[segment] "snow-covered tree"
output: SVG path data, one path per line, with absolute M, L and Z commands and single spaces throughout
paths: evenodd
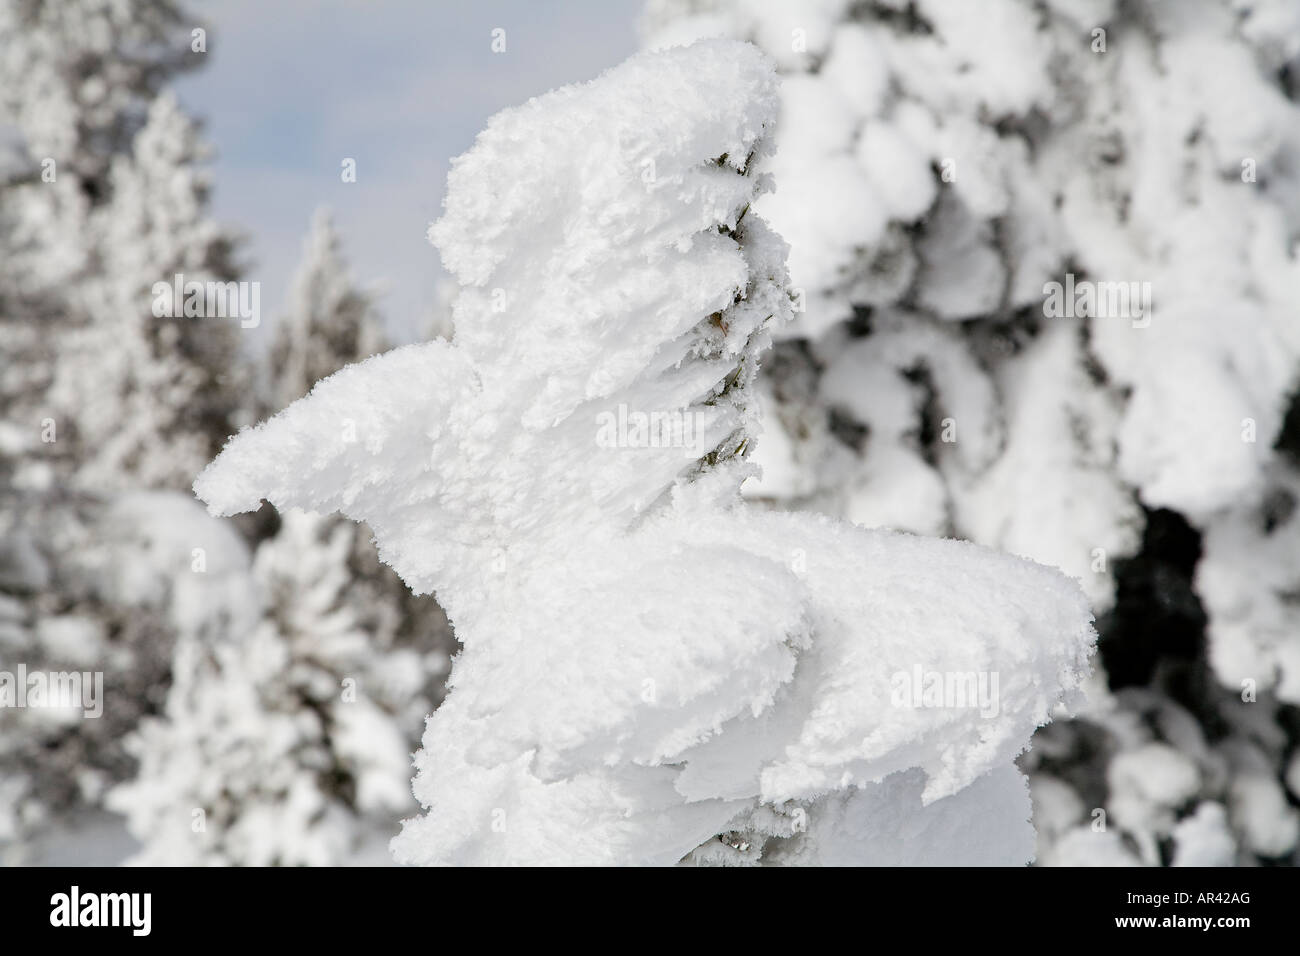
M 263 500 L 368 521 L 383 557 L 418 594 L 436 590 L 462 642 L 445 703 L 429 718 L 414 789 L 426 809 L 393 843 L 404 863 L 1025 862 L 1033 855 L 1027 787 L 1013 759 L 1086 673 L 1092 633 L 1083 595 L 1056 572 L 960 542 L 929 540 L 746 506 L 739 495 L 759 427 L 753 385 L 760 355 L 791 310 L 782 242 L 750 208 L 770 182 L 755 172 L 769 150 L 778 100 L 771 64 L 748 44 L 712 42 L 636 57 L 589 84 L 562 89 L 497 115 L 451 173 L 445 214 L 430 234 L 460 286 L 453 341 L 405 347 L 337 372 L 269 422 L 235 437 L 194 486 L 216 515 L 255 510 Z M 944 696 L 945 674 L 993 684 L 982 710 Z
M 427 686 L 440 677 L 445 658 L 411 646 L 377 646 L 361 607 L 365 598 L 384 597 L 354 580 L 350 559 L 356 527 L 290 511 L 276 536 L 260 545 L 245 585 L 265 604 L 262 617 L 234 636 L 184 633 L 176 645 L 171 688 L 163 717 L 146 719 L 131 747 L 141 762 L 137 776 L 110 794 L 109 806 L 122 812 L 144 846 L 134 862 L 158 865 L 337 865 L 357 861 L 368 841 L 386 837 L 399 817 L 413 807 L 407 783 L 411 738 L 431 704 Z
M 89 320 L 59 340 L 60 357 L 49 401 L 79 447 L 78 485 L 100 490 L 123 486 L 172 487 L 180 483 L 240 419 L 246 365 L 237 356 L 240 315 L 160 316 L 158 285 L 174 287 L 178 274 L 184 283 L 231 282 L 236 276 L 230 256 L 233 241 L 207 216 L 205 175 L 198 164 L 206 153 L 195 126 L 169 93 L 154 100 L 130 156 L 116 158 L 110 174 L 111 199 L 90 217 L 102 270 L 77 284 Z
M 366 859 L 414 806 L 409 790 L 409 754 L 417 746 L 423 716 L 439 701 L 451 643 L 444 616 L 431 598 L 414 598 L 390 569 L 379 564 L 364 529 L 350 522 L 291 510 L 265 521 L 276 530 L 258 545 L 241 602 L 256 609 L 238 631 L 185 630 L 175 646 L 172 683 L 162 717 L 147 719 L 129 747 L 140 763 L 136 777 L 110 794 L 109 805 L 121 811 L 143 847 L 134 862 L 167 865 L 338 865 Z M 286 403 L 304 395 L 317 380 L 377 351 L 382 337 L 368 299 L 353 283 L 328 214 L 315 216 L 267 364 L 271 393 Z
M 340 239 L 329 211 L 321 207 L 313 217 L 304 244 L 302 261 L 292 283 L 287 311 L 278 324 L 269 357 L 270 398 L 268 404 L 273 409 L 281 408 L 306 394 L 314 384 L 345 365 L 381 352 L 387 347 L 370 296 L 356 286 L 343 259 Z
M 203 61 L 190 50 L 190 23 L 174 4 L 88 0 L 61 3 L 5 1 L 0 7 L 1 121 L 20 146 L 0 196 L 0 220 L 6 224 L 3 304 L 6 420 L 23 435 L 37 435 L 45 418 L 54 421 L 58 440 L 34 448 L 59 485 L 101 491 L 138 485 L 179 486 L 237 419 L 240 391 L 232 322 L 154 317 L 152 286 L 182 271 L 193 280 L 231 279 L 230 242 L 205 215 L 206 183 L 198 164 L 205 152 L 192 123 L 160 89 L 167 76 Z
M 7 122 L 20 129 L 31 159 L 55 158 L 61 171 L 74 173 L 70 178 L 90 189 L 104 184 L 113 155 L 128 152 L 151 101 L 176 73 L 202 62 L 193 49 L 190 34 L 198 26 L 177 3 L 144 0 L 7 0 L 0 7 L 0 106 Z
M 101 674 L 96 708 L 14 707 L 12 700 L 0 712 L 0 756 L 5 792 L 0 803 L 0 851 L 12 863 L 31 853 L 30 843 L 69 816 L 100 805 L 110 786 L 131 776 L 134 762 L 123 746 L 128 732 L 146 715 L 160 711 L 166 698 L 172 645 L 179 635 L 216 643 L 219 635 L 240 631 L 251 588 L 246 544 L 229 523 L 213 521 L 189 498 L 174 492 L 131 492 L 106 501 L 67 500 L 41 517 L 39 545 L 18 567 L 37 577 L 22 581 L 6 578 L 0 600 L 0 666 L 12 681 L 20 664 L 27 672 Z
M 903 0 L 767 3 L 760 0 L 650 0 L 645 22 L 650 46 L 714 35 L 751 39 L 777 60 L 783 72 L 778 149 L 768 164 L 781 188 L 755 206 L 791 244 L 790 269 L 800 308 L 759 385 L 775 411 L 757 457 L 765 476 L 745 489 L 750 497 L 785 507 L 827 509 L 863 524 L 953 534 L 1056 566 L 1081 581 L 1101 619 L 1102 658 L 1115 689 L 1142 683 L 1167 706 L 1195 712 L 1208 747 L 1237 754 L 1236 739 L 1250 738 L 1258 759 L 1222 758 L 1256 780 L 1269 764 L 1274 800 L 1235 802 L 1203 777 L 1198 794 L 1227 805 L 1228 830 L 1251 859 L 1252 831 L 1291 832 L 1282 788 L 1294 739 L 1295 677 L 1300 641 L 1292 599 L 1296 576 L 1287 530 L 1295 500 L 1296 462 L 1275 450 L 1300 377 L 1299 257 L 1300 196 L 1300 5 L 1294 1 L 1159 3 Z M 1171 862 L 1176 851 L 1151 852 L 1181 821 L 1153 830 L 1130 814 L 1111 814 L 1123 822 L 1092 843 L 1107 860 L 1120 831 L 1143 862 Z M 1093 775 L 1114 785 L 1088 795 L 1089 812 L 1123 800 L 1125 773 L 1093 762 Z M 1103 737 L 1108 760 L 1128 746 L 1100 704 L 1079 734 Z M 1295 841 L 1276 840 L 1264 858 L 1287 858 Z M 1169 535 L 1186 543 L 1177 557 L 1158 553 Z M 1161 620 L 1156 608 L 1177 602 L 1193 608 Z M 1114 707 L 1127 714 L 1131 695 L 1117 695 Z M 1282 734 L 1260 734 L 1273 716 Z M 1191 821 L 1195 800 L 1177 808 Z
M 0 842 L 19 854 L 34 830 L 73 808 L 91 806 L 132 768 L 121 744 L 141 715 L 158 710 L 166 693 L 171 642 L 178 631 L 180 581 L 192 577 L 192 553 L 225 548 L 205 543 L 206 518 L 183 501 L 178 512 L 160 495 L 157 509 L 195 537 L 163 549 L 148 543 L 167 532 L 143 514 L 132 527 L 119 519 L 142 489 L 180 487 L 240 420 L 242 362 L 230 320 L 156 318 L 152 285 L 185 271 L 190 279 L 231 278 L 230 240 L 206 218 L 201 146 L 193 125 L 160 89 L 177 70 L 203 62 L 191 49 L 192 22 L 172 3 L 0 0 L 0 133 L 6 144 L 0 179 L 0 603 L 5 607 L 0 670 L 103 672 L 106 692 L 102 717 L 81 720 L 34 708 L 0 710 L 0 774 L 7 782 L 0 812 Z M 138 581 L 121 591 L 127 564 Z

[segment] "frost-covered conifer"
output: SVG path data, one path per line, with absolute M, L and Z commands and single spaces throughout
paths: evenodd
M 1078 688 L 1093 636 L 1082 594 L 1055 572 L 966 544 L 864 530 L 825 518 L 752 509 L 739 498 L 759 428 L 753 381 L 771 330 L 790 319 L 784 244 L 750 208 L 771 183 L 755 172 L 771 147 L 778 88 L 769 63 L 748 44 L 713 42 L 634 58 L 589 84 L 565 88 L 497 115 L 451 173 L 445 214 L 430 233 L 460 285 L 453 340 L 402 348 L 335 373 L 271 421 L 235 437 L 194 486 L 216 515 L 274 505 L 340 513 L 371 525 L 382 556 L 417 593 L 436 591 L 462 640 L 447 699 L 429 720 L 414 787 L 427 813 L 407 823 L 393 850 L 401 863 L 1026 862 L 1033 854 L 1027 787 L 1013 761 L 1059 700 Z M 970 697 L 957 704 L 952 676 L 971 679 Z
M 18 148 L 0 195 L 6 259 L 0 293 L 6 426 L 29 438 L 47 417 L 56 424 L 58 441 L 26 448 L 28 484 L 39 481 L 96 493 L 142 486 L 179 487 L 237 419 L 242 385 L 231 320 L 160 319 L 153 314 L 153 285 L 180 272 L 195 280 L 234 278 L 229 252 L 232 240 L 206 218 L 206 178 L 199 165 L 206 151 L 192 123 L 162 89 L 166 77 L 203 61 L 190 51 L 190 22 L 174 4 L 81 0 L 65 3 L 6 1 L 0 4 L 0 121 L 17 136 Z
M 77 486 L 99 492 L 125 487 L 175 487 L 208 453 L 221 434 L 239 423 L 246 369 L 236 350 L 242 321 L 241 315 L 212 315 L 205 302 L 201 316 L 171 314 L 161 289 L 192 283 L 234 283 L 235 270 L 230 258 L 232 240 L 208 216 L 206 175 L 199 165 L 207 152 L 194 124 L 169 93 L 154 100 L 129 156 L 116 157 L 110 171 L 111 199 L 92 213 L 89 224 L 102 270 L 79 282 L 77 295 L 87 319 L 60 339 L 55 378 L 48 399 L 78 449 Z
M 80 674 L 84 685 L 97 689 L 89 707 L 0 707 L 0 764 L 4 793 L 0 803 L 0 857 L 12 863 L 29 859 L 54 827 L 73 818 L 91 822 L 108 789 L 131 776 L 135 763 L 123 744 L 142 717 L 162 710 L 166 699 L 173 642 L 202 640 L 210 644 L 252 625 L 242 617 L 250 607 L 247 545 L 228 522 L 215 522 L 190 498 L 174 492 L 130 492 L 106 501 L 67 498 L 39 519 L 39 548 L 24 555 L 28 579 L 5 578 L 0 596 L 0 667 L 12 682 L 20 665 L 29 674 Z
M 303 248 L 303 258 L 291 287 L 287 312 L 278 325 L 269 357 L 270 405 L 277 410 L 306 394 L 316 382 L 349 363 L 371 356 L 386 348 L 371 298 L 353 282 L 343 258 L 340 239 L 329 211 L 321 207 L 313 216 Z
M 0 165 L 0 608 L 0 670 L 102 672 L 106 690 L 102 717 L 72 721 L 39 707 L 0 710 L 0 776 L 7 782 L 0 803 L 0 843 L 17 856 L 42 825 L 99 803 L 106 789 L 131 771 L 121 744 L 140 716 L 162 707 L 183 584 L 220 579 L 216 569 L 202 580 L 191 570 L 193 552 L 224 549 L 206 542 L 212 523 L 189 502 L 139 497 L 139 491 L 180 486 L 239 420 L 242 368 L 230 323 L 155 318 L 151 286 L 184 269 L 195 278 L 230 278 L 229 239 L 206 218 L 200 144 L 193 126 L 161 88 L 175 71 L 203 62 L 190 48 L 191 21 L 177 5 L 138 1 L 0 2 L 0 126 L 6 146 Z M 126 524 L 120 516 L 143 500 L 154 500 L 158 515 L 144 507 Z M 190 532 L 188 543 L 167 536 Z
M 412 804 L 408 788 L 410 739 L 430 704 L 427 685 L 439 676 L 438 657 L 411 646 L 381 646 L 361 608 L 363 596 L 381 597 L 364 583 L 354 583 L 350 560 L 356 527 L 294 511 L 284 514 L 279 532 L 260 546 L 244 585 L 266 609 L 232 634 L 183 633 L 175 649 L 172 685 L 162 717 L 146 719 L 131 747 L 141 762 L 137 777 L 110 794 L 109 806 L 123 813 L 144 847 L 133 862 L 159 865 L 338 865 L 357 861 L 369 842 L 382 841 Z

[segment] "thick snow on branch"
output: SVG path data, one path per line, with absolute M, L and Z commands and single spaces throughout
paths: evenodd
M 444 705 L 429 718 L 413 789 L 428 813 L 406 824 L 393 849 L 402 863 L 948 862 L 1025 863 L 1034 852 L 1027 790 L 1012 760 L 1086 673 L 1093 633 L 1084 595 L 1058 572 L 966 544 L 871 531 L 819 517 L 750 510 L 738 495 L 758 428 L 752 380 L 772 327 L 790 319 L 784 243 L 748 209 L 770 183 L 752 173 L 777 120 L 776 75 L 751 45 L 717 41 L 638 56 L 589 84 L 564 88 L 497 115 L 451 172 L 445 215 L 429 232 L 461 286 L 453 339 L 397 350 L 338 372 L 269 422 L 234 439 L 194 486 L 215 514 L 255 509 L 261 502 L 343 513 L 370 524 L 382 555 L 416 591 L 436 590 L 463 644 Z

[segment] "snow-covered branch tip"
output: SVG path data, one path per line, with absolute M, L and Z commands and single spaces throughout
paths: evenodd
M 939 862 L 1024 863 L 1033 854 L 1027 791 L 1013 760 L 1056 703 L 1079 687 L 1092 645 L 1090 615 L 1080 590 L 1055 571 L 961 543 L 874 532 L 813 515 L 748 511 L 738 493 L 759 428 L 750 386 L 771 327 L 790 318 L 783 243 L 750 208 L 770 180 L 761 171 L 777 116 L 776 75 L 762 54 L 743 42 L 709 41 L 637 56 L 588 84 L 564 88 L 497 115 L 452 170 L 444 215 L 429 233 L 459 284 L 454 339 L 399 349 L 338 372 L 270 421 L 234 438 L 194 486 L 214 512 L 227 514 L 272 504 L 343 513 L 371 525 L 382 557 L 418 592 L 436 590 L 465 648 L 454 666 L 450 696 L 429 721 L 413 787 L 428 813 L 407 823 L 393 851 L 405 863 Z M 902 693 L 898 675 L 975 675 L 996 698 L 977 708 Z

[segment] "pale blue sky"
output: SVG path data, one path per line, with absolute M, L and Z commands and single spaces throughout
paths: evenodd
M 205 134 L 214 147 L 214 215 L 247 234 L 248 278 L 262 281 L 263 333 L 278 313 L 313 210 L 323 204 L 333 208 L 355 276 L 364 284 L 382 284 L 381 306 L 392 332 L 405 341 L 424 328 L 441 271 L 424 231 L 439 214 L 449 159 L 466 150 L 490 114 L 563 84 L 589 79 L 633 53 L 642 0 L 274 0 L 209 0 L 192 6 L 209 23 L 208 65 L 175 84 L 182 101 L 205 122 Z M 342 183 L 340 162 L 345 156 L 357 159 L 357 183 Z M 490 46 L 493 28 L 505 29 L 506 51 L 494 54 Z

